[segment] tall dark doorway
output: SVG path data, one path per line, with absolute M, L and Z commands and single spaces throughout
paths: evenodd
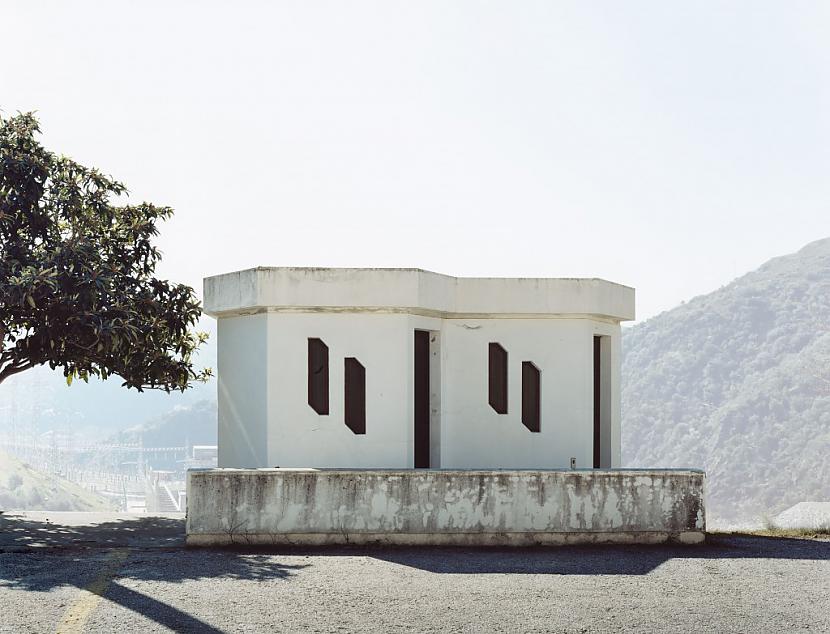
M 430 351 L 429 332 L 415 330 L 414 335 L 414 468 L 430 468 Z
M 602 460 L 602 364 L 602 355 L 601 336 L 594 336 L 593 339 L 593 468 L 600 468 Z

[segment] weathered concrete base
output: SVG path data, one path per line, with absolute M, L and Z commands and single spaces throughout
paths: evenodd
M 477 546 L 489 547 L 506 546 L 512 547 L 557 546 L 588 544 L 657 544 L 669 542 L 685 544 L 699 544 L 705 540 L 705 532 L 690 531 L 679 533 L 655 532 L 596 533 L 588 532 L 558 533 L 547 532 L 463 533 L 359 533 L 351 534 L 335 533 L 209 534 L 192 534 L 187 536 L 187 545 L 197 547 L 226 545 L 279 546 L 375 545 L 380 546 Z
M 507 471 L 248 469 L 202 469 L 188 471 L 187 544 L 195 546 L 226 545 L 338 545 L 349 544 L 487 546 L 523 546 L 615 543 L 702 543 L 705 531 L 704 472 L 692 470 L 545 470 Z

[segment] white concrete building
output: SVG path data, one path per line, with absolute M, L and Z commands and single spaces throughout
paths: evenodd
M 218 318 L 219 467 L 258 467 L 503 469 L 614 468 L 620 463 L 620 322 L 634 319 L 634 289 L 598 279 L 496 279 L 456 278 L 415 269 L 258 268 L 205 279 L 205 313 Z

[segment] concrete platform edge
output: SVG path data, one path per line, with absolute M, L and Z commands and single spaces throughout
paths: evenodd
M 705 540 L 705 533 L 700 531 L 686 531 L 677 533 L 660 531 L 612 532 L 507 532 L 491 533 L 481 532 L 459 533 L 341 533 L 234 533 L 188 534 L 186 543 L 190 547 L 243 546 L 314 546 L 349 545 L 401 546 L 503 546 L 512 547 L 557 546 L 595 544 L 659 544 L 663 543 L 702 544 Z

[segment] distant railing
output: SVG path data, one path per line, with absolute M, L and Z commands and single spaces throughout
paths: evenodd
M 11 453 L 17 453 L 21 451 L 53 451 L 79 453 L 101 451 L 150 454 L 159 453 L 187 453 L 189 448 L 185 446 L 169 447 L 145 447 L 140 445 L 126 444 L 100 444 L 72 445 L 56 446 L 48 444 L 20 443 L 2 443 L 1 447 Z
M 177 491 L 177 495 L 174 494 L 166 483 L 160 483 L 163 490 L 166 494 L 170 502 L 177 512 L 181 512 L 184 507 L 183 500 L 185 493 L 182 491 Z

